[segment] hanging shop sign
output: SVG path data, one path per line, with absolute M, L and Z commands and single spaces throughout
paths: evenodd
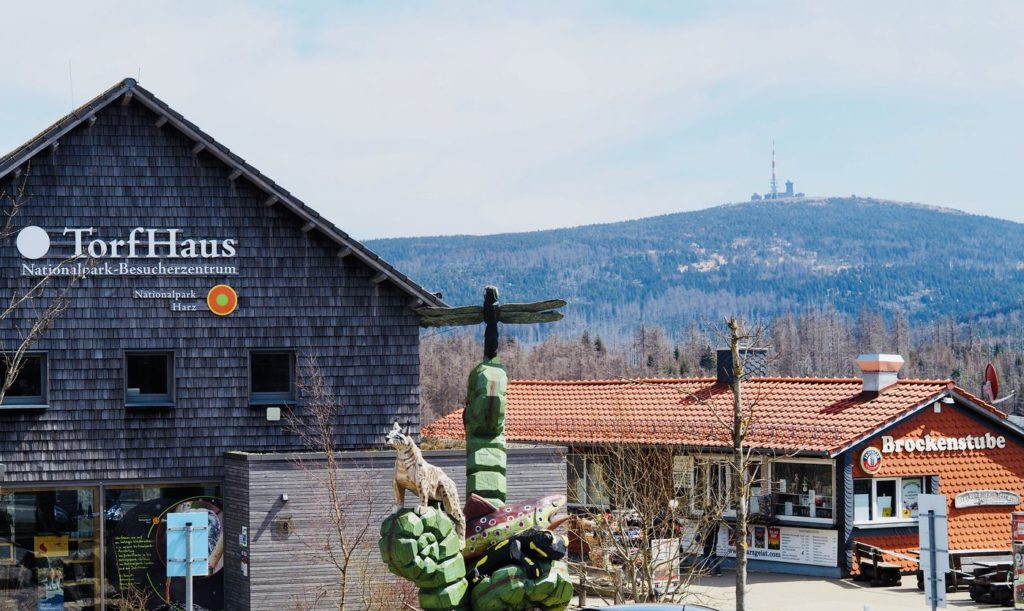
M 80 276 L 185 276 L 234 275 L 238 273 L 236 266 L 221 261 L 236 258 L 238 243 L 235 238 L 197 239 L 186 237 L 182 229 L 135 227 L 122 239 L 100 237 L 97 229 L 92 227 L 82 228 L 66 227 L 55 233 L 60 241 L 52 242 L 50 232 L 35 225 L 22 228 L 17 237 L 16 246 L 22 257 L 29 262 L 22 262 L 22 275 L 36 277 L 49 275 Z M 56 264 L 36 262 L 45 258 L 61 260 Z
M 874 474 L 878 472 L 882 464 L 882 455 L 878 448 L 871 446 L 869 446 L 862 451 L 860 457 L 860 467 L 865 473 Z
M 968 450 L 1001 449 L 1005 448 L 1006 440 L 1004 436 L 993 436 L 990 432 L 983 435 L 958 437 L 935 437 L 927 435 L 921 438 L 906 438 L 896 439 L 891 436 L 882 436 L 882 446 L 881 451 L 886 454 L 919 452 L 926 453 L 947 451 Z
M 963 492 L 954 497 L 954 506 L 957 508 L 965 508 L 983 506 L 1016 506 L 1020 504 L 1021 500 L 1020 495 L 1012 491 L 998 490 L 974 490 Z

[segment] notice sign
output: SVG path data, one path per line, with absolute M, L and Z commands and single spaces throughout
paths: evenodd
M 974 490 L 961 493 L 954 497 L 954 504 L 955 508 L 962 508 L 982 506 L 1016 506 L 1020 504 L 1021 500 L 1020 495 L 1012 491 L 998 490 Z
M 68 536 L 36 536 L 34 539 L 34 551 L 37 558 L 65 558 L 69 556 L 69 540 Z
M 1019 542 L 1024 543 L 1024 512 L 1011 512 L 1011 538 L 1012 542 Z
M 654 566 L 654 582 L 664 587 L 668 587 L 680 579 L 680 564 L 679 559 L 680 539 L 676 538 L 668 539 L 654 539 L 650 541 L 650 551 Z
M 921 494 L 918 498 L 919 504 L 918 525 L 919 533 L 920 561 L 919 565 L 923 575 L 925 599 L 925 603 L 933 608 L 946 606 L 946 588 L 945 575 L 949 571 L 948 552 L 948 534 L 947 501 L 945 496 L 933 494 Z
M 209 536 L 209 513 L 204 510 L 167 514 L 166 545 L 167 577 L 183 577 L 187 575 L 189 565 L 191 565 L 191 576 L 205 576 L 209 574 L 209 550 L 208 546 Z
M 747 555 L 748 559 L 833 567 L 837 566 L 838 546 L 838 531 L 832 530 L 778 526 L 755 525 L 748 527 L 747 537 L 748 545 Z M 717 549 L 717 555 L 735 557 L 735 546 L 730 544 L 729 528 L 720 528 Z
M 1024 512 L 1012 512 L 1011 517 L 1011 535 L 1013 554 L 1013 585 L 1014 609 L 1024 609 Z

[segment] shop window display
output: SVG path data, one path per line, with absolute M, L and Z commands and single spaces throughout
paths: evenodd
M 776 517 L 793 521 L 832 523 L 835 517 L 833 510 L 835 505 L 833 465 L 829 462 L 820 462 L 777 461 L 771 464 L 772 474 L 772 492 L 771 497 L 774 513 Z
M 30 611 L 100 610 L 99 571 L 97 504 L 97 497 L 95 488 L 73 488 L 40 490 L 5 490 L 0 496 L 0 611 Z
M 195 578 L 195 603 L 210 611 L 223 609 L 223 516 L 219 485 L 193 485 L 113 487 L 100 487 L 45 489 L 5 489 L 0 496 L 0 611 L 100 611 L 105 600 L 107 609 L 120 608 L 121 603 L 130 604 L 129 609 L 168 609 L 168 602 L 180 606 L 184 599 L 184 580 L 166 578 L 164 516 L 171 512 L 204 511 L 210 514 L 209 549 L 210 576 Z M 101 575 L 101 558 L 106 558 L 105 573 Z M 100 520 L 104 527 L 101 547 Z

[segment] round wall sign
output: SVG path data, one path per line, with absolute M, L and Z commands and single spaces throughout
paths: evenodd
M 39 259 L 46 255 L 51 245 L 49 237 L 45 230 L 37 226 L 27 226 L 18 233 L 16 240 L 16 246 L 21 255 L 26 258 L 34 260 Z
M 874 474 L 878 472 L 882 463 L 882 455 L 879 449 L 875 447 L 867 447 L 862 452 L 860 456 L 860 465 L 862 470 L 869 474 Z
M 220 316 L 225 316 L 230 314 L 237 308 L 238 300 L 236 292 L 229 285 L 219 284 L 210 289 L 207 296 L 207 304 L 211 312 Z

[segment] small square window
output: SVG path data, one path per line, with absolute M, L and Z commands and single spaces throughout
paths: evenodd
M 125 352 L 125 382 L 126 394 L 125 401 L 127 405 L 148 406 L 169 406 L 173 404 L 173 354 L 165 352 Z
M 284 403 L 295 401 L 295 360 L 294 353 L 290 351 L 252 351 L 250 355 L 250 404 L 261 404 Z
M 25 406 L 45 406 L 47 401 L 47 377 L 46 356 L 42 353 L 28 353 L 23 356 L 16 376 L 4 396 L 2 405 L 6 407 Z M 13 355 L 3 355 L 0 359 L 0 384 L 6 381 L 7 375 Z

